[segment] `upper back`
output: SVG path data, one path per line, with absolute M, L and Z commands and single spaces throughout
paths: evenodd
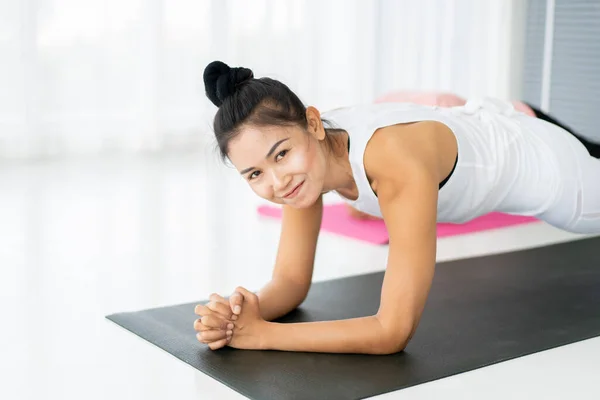
M 444 111 L 434 106 L 426 106 L 408 103 L 375 103 L 342 108 L 323 113 L 323 118 L 333 123 L 335 128 L 341 128 L 348 132 L 350 140 L 349 159 L 359 194 L 356 200 L 345 199 L 350 205 L 369 214 L 381 217 L 376 195 L 372 185 L 373 181 L 367 172 L 365 165 L 368 165 L 369 151 L 378 146 L 371 146 L 372 140 L 376 134 L 380 136 L 393 135 L 404 130 L 409 131 L 409 135 L 419 135 L 423 132 L 431 132 L 430 126 L 432 123 L 445 129 L 447 134 L 444 140 L 454 136 L 452 128 L 457 129 L 453 121 Z M 406 146 L 416 145 L 420 142 L 431 140 L 430 137 L 414 137 L 406 141 Z M 398 124 L 409 124 L 417 123 L 410 127 L 404 128 Z M 370 156 L 377 157 L 377 153 Z

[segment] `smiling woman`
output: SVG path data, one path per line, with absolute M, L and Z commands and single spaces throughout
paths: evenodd
M 388 354 L 402 350 L 415 333 L 427 298 L 435 267 L 437 222 L 464 222 L 493 211 L 535 216 L 566 231 L 582 233 L 600 233 L 600 160 L 592 157 L 576 137 L 558 125 L 517 112 L 511 103 L 492 99 L 469 101 L 463 106 L 444 108 L 404 103 L 371 104 L 337 109 L 321 115 L 315 107 L 306 107 L 285 84 L 269 78 L 254 79 L 252 71 L 245 68 L 232 68 L 217 60 L 207 66 L 204 76 L 207 97 L 219 108 L 214 118 L 214 131 L 223 159 L 228 158 L 258 196 L 283 206 L 282 230 L 272 279 L 257 295 L 240 286 L 228 300 L 214 293 L 208 306 L 199 305 L 195 312 L 202 317 L 194 322 L 200 340 L 214 350 L 227 345 L 235 348 L 348 353 Z M 271 322 L 301 304 L 310 289 L 316 247 L 322 215 L 322 194 L 333 190 L 358 210 L 384 219 L 390 237 L 388 262 L 381 291 L 380 307 L 375 315 L 345 320 L 290 324 Z
M 242 129 L 243 133 L 232 139 L 228 145 L 228 157 L 246 179 L 256 194 L 263 198 L 275 203 L 293 205 L 297 207 L 305 207 L 314 203 L 321 194 L 325 191 L 331 190 L 335 184 L 329 181 L 326 175 L 329 151 L 319 145 L 319 141 L 325 138 L 317 135 L 318 130 L 310 130 L 308 135 L 306 129 L 299 126 L 289 126 L 267 127 L 249 126 Z M 307 110 L 307 118 L 310 124 L 316 124 L 319 118 L 319 112 L 312 107 Z M 334 137 L 330 143 L 336 148 L 340 146 L 342 142 L 348 142 L 344 137 Z
M 335 164 L 327 166 L 331 149 L 338 155 L 343 155 L 341 147 L 347 146 L 348 138 L 344 131 L 324 127 L 319 111 L 313 107 L 306 108 L 300 100 L 286 85 L 268 78 L 255 80 L 251 71 L 244 68 L 236 68 L 228 75 L 229 67 L 220 62 L 214 62 L 205 72 L 205 81 L 207 85 L 207 96 L 217 105 L 223 104 L 218 95 L 229 91 L 233 95 L 227 100 L 231 107 L 221 107 L 215 116 L 214 130 L 222 157 L 230 160 L 247 180 L 254 192 L 261 197 L 279 204 L 293 204 L 297 207 L 305 207 L 314 203 L 323 192 L 339 188 L 338 182 L 330 182 L 331 176 L 325 174 L 327 168 L 336 168 Z M 337 169 L 349 167 L 346 159 L 345 165 L 337 165 Z M 337 164 L 343 163 L 343 158 L 332 160 Z M 236 91 L 243 84 L 244 90 Z

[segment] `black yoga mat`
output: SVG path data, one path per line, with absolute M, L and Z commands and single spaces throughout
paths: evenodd
M 404 352 L 385 356 L 281 352 L 277 351 L 249 351 L 226 348 L 213 352 L 196 340 L 193 327 L 195 303 L 185 304 L 136 312 L 115 314 L 106 317 L 249 398 L 256 399 L 358 399 L 389 392 L 600 335 L 600 237 L 515 252 L 439 263 L 428 300 L 417 332 Z M 351 318 L 373 314 L 378 309 L 383 272 L 314 283 L 308 297 L 301 307 L 281 320 L 287 322 Z

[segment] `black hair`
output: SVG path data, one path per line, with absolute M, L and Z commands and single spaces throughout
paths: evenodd
M 300 99 L 288 86 L 277 80 L 266 77 L 256 79 L 251 69 L 240 67 L 232 68 L 220 61 L 213 61 L 205 68 L 203 77 L 207 97 L 219 108 L 214 118 L 213 128 L 222 159 L 227 159 L 229 141 L 239 133 L 239 128 L 245 124 L 257 126 L 299 126 L 307 130 L 306 108 Z M 326 128 L 326 139 L 331 148 L 330 134 L 334 129 Z M 324 124 L 329 124 L 327 120 L 323 120 Z

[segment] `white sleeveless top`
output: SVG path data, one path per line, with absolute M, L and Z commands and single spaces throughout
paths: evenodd
M 355 201 L 342 197 L 348 204 L 361 211 L 374 216 L 382 217 L 377 197 L 370 186 L 363 163 L 364 152 L 368 142 L 377 129 L 395 124 L 429 120 L 442 122 L 450 128 L 456 137 L 458 148 L 458 158 L 453 174 L 439 191 L 437 222 L 461 223 L 492 211 L 533 215 L 541 211 L 547 205 L 547 198 L 520 198 L 516 204 L 509 194 L 517 189 L 519 167 L 523 168 L 528 157 L 530 166 L 535 165 L 535 157 L 542 157 L 535 135 L 524 135 L 518 120 L 526 115 L 516 111 L 510 102 L 487 98 L 479 100 L 470 100 L 464 106 L 447 108 L 406 103 L 375 103 L 342 108 L 323 113 L 322 118 L 332 123 L 331 127 L 345 130 L 350 136 L 349 159 L 359 194 Z M 519 147 L 510 145 L 519 141 Z

